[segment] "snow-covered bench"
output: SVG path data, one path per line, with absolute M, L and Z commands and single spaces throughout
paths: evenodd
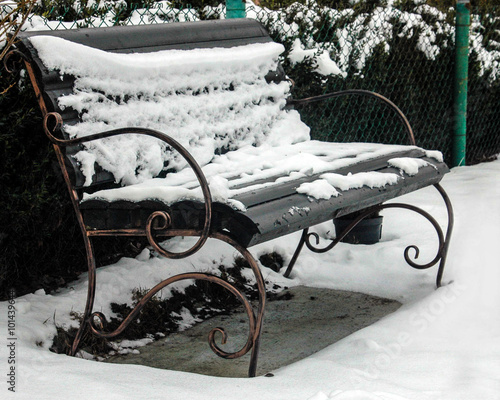
M 451 205 L 439 182 L 448 170 L 439 152 L 423 150 L 413 145 L 405 146 L 358 143 L 326 143 L 310 140 L 309 128 L 302 123 L 294 106 L 343 95 L 370 96 L 388 106 L 413 139 L 411 128 L 401 111 L 388 100 L 374 93 L 353 90 L 302 100 L 290 100 L 290 85 L 277 61 L 284 47 L 273 42 L 263 27 L 256 21 L 242 19 L 156 25 L 23 33 L 14 53 L 24 60 L 44 117 L 44 130 L 54 145 L 84 237 L 88 257 L 89 289 L 83 322 L 69 353 L 76 354 L 86 324 L 98 336 L 114 337 L 125 329 L 151 297 L 167 285 L 183 279 L 202 279 L 221 285 L 241 300 L 248 314 L 250 331 L 247 343 L 237 352 L 227 353 L 215 343 L 216 332 L 226 336 L 220 328 L 209 333 L 209 344 L 221 357 L 236 358 L 252 350 L 249 375 L 255 376 L 258 351 L 266 300 L 266 289 L 258 264 L 247 249 L 251 246 L 303 229 L 303 235 L 286 273 L 288 275 L 304 244 L 311 250 L 321 252 L 330 249 L 363 219 L 385 208 L 403 207 L 419 213 L 432 223 L 438 235 L 439 247 L 435 259 L 422 266 L 409 256 L 412 249 L 418 254 L 418 248 L 410 245 L 403 256 L 414 268 L 427 268 L 440 262 L 436 284 L 440 285 L 452 224 Z M 178 275 L 161 282 L 150 291 L 117 330 L 106 333 L 103 314 L 93 311 L 95 288 L 95 263 L 91 240 L 99 236 L 146 236 L 151 246 L 167 258 L 182 258 L 191 255 L 203 246 L 209 237 L 229 242 L 247 260 L 255 275 L 259 292 L 259 304 L 256 311 L 239 289 L 218 277 L 196 272 Z M 429 185 L 435 185 L 448 207 L 449 220 L 446 235 L 428 213 L 411 205 L 383 202 Z M 311 239 L 308 227 L 359 211 L 354 221 L 326 248 L 318 249 Z M 157 241 L 174 236 L 199 237 L 191 249 L 175 253 L 163 249 Z

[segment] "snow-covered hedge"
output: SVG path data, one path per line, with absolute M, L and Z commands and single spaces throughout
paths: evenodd
M 258 6 L 247 0 L 247 16 L 259 20 L 269 27 L 280 41 L 291 44 L 298 38 L 304 48 L 315 51 L 319 70 L 329 72 L 320 66 L 328 54 L 344 75 L 350 69 L 362 70 L 377 47 L 382 47 L 385 52 L 390 52 L 393 38 L 418 36 L 416 49 L 432 60 L 445 48 L 454 45 L 454 8 L 443 11 L 426 3 L 441 3 L 441 10 L 447 1 L 405 0 L 358 0 L 340 1 L 306 0 L 293 3 L 287 7 L 276 10 Z M 51 29 L 72 28 L 78 26 L 111 26 L 115 24 L 143 24 L 182 21 L 192 21 L 211 18 L 225 18 L 225 3 L 214 6 L 217 1 L 192 1 L 198 8 L 182 7 L 183 1 L 144 1 L 144 8 L 135 2 L 123 0 L 41 0 L 30 20 L 29 29 Z M 471 28 L 471 45 L 481 63 L 482 73 L 491 73 L 491 79 L 497 79 L 500 59 L 500 44 L 498 35 L 484 35 L 487 30 L 484 24 L 499 24 L 499 11 L 496 17 L 492 12 L 482 20 L 477 14 L 473 16 Z M 324 3 L 339 4 L 335 9 Z
M 367 60 L 379 49 L 391 53 L 391 45 L 395 38 L 416 38 L 415 50 L 424 53 L 429 60 L 435 60 L 440 53 L 454 44 L 454 6 L 446 9 L 447 1 L 417 0 L 303 0 L 295 2 L 262 1 L 262 4 L 292 3 L 285 7 L 274 9 L 259 6 L 247 0 L 247 17 L 260 20 L 273 34 L 276 40 L 286 44 L 293 50 L 291 59 L 295 62 L 306 57 L 313 59 L 316 70 L 325 75 L 332 73 L 346 77 L 350 71 L 359 72 L 365 68 Z M 217 0 L 197 0 L 190 2 L 191 6 L 184 6 L 182 1 L 162 1 L 144 0 L 143 5 L 131 0 L 40 0 L 25 28 L 30 29 L 65 29 L 86 26 L 112 26 L 116 24 L 145 24 L 219 18 L 225 18 L 224 1 L 217 5 Z M 498 80 L 500 68 L 500 11 L 492 6 L 489 13 L 485 13 L 487 1 L 481 1 L 483 15 L 473 14 L 471 28 L 471 51 L 475 53 L 480 64 L 480 76 L 487 75 L 490 81 Z M 3 2 L 3 11 L 9 10 L 9 2 Z M 427 3 L 439 5 L 435 8 Z

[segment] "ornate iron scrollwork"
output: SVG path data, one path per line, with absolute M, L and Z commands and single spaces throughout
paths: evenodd
M 177 259 L 187 257 L 193 254 L 201 248 L 209 237 L 212 212 L 212 201 L 208 183 L 200 167 L 191 155 L 181 144 L 171 137 L 161 132 L 145 128 L 124 128 L 112 130 L 79 138 L 69 139 L 60 139 L 55 136 L 61 129 L 63 122 L 62 118 L 58 113 L 50 112 L 45 115 L 43 124 L 45 132 L 51 142 L 58 146 L 66 146 L 79 144 L 110 137 L 128 134 L 144 135 L 154 137 L 163 141 L 177 151 L 183 157 L 194 172 L 199 183 L 203 194 L 205 213 L 203 227 L 200 233 L 198 241 L 189 250 L 179 253 L 173 253 L 165 250 L 155 241 L 153 233 L 154 229 L 152 224 L 159 219 L 163 219 L 165 226 L 169 225 L 170 216 L 164 212 L 154 212 L 149 218 L 147 222 L 146 235 L 150 244 L 161 254 L 166 257 Z
M 438 249 L 434 258 L 429 262 L 424 264 L 420 264 L 414 261 L 420 256 L 420 249 L 415 245 L 407 246 L 404 251 L 404 259 L 410 266 L 416 269 L 426 269 L 435 265 L 441 261 L 437 276 L 436 283 L 437 287 L 440 287 L 448 248 L 453 226 L 453 212 L 450 200 L 442 188 L 438 183 L 434 185 L 443 198 L 448 212 L 448 222 L 447 231 L 445 237 L 439 223 L 427 212 L 418 207 L 412 205 L 401 203 L 393 203 L 383 204 L 369 208 L 352 221 L 352 223 L 325 247 L 318 247 L 320 242 L 318 233 L 310 232 L 306 228 L 303 232 L 296 250 L 284 275 L 285 277 L 289 276 L 301 250 L 305 244 L 308 249 L 316 253 L 323 253 L 332 249 L 356 226 L 364 219 L 376 212 L 386 209 L 396 208 L 405 209 L 415 212 L 421 215 L 429 221 L 435 229 L 438 239 Z M 414 255 L 412 258 L 409 252 L 414 251 Z M 311 242 L 314 237 L 315 243 Z
M 262 325 L 266 299 L 264 281 L 257 263 L 247 249 L 241 246 L 231 238 L 219 233 L 211 232 L 212 206 L 212 201 L 207 181 L 200 167 L 186 149 L 174 139 L 160 132 L 144 128 L 125 128 L 108 131 L 80 138 L 68 139 L 61 139 L 56 136 L 62 128 L 62 117 L 56 113 L 46 113 L 44 120 L 44 131 L 54 145 L 62 147 L 125 134 L 145 135 L 155 137 L 165 142 L 174 149 L 178 151 L 195 173 L 202 190 L 205 210 L 203 226 L 201 230 L 188 229 L 182 230 L 170 229 L 171 217 L 166 211 L 154 211 L 149 217 L 146 224 L 146 229 L 141 234 L 146 236 L 151 246 L 160 254 L 168 258 L 175 259 L 185 258 L 192 255 L 202 247 L 209 237 L 224 241 L 229 244 L 241 254 L 249 264 L 256 278 L 259 296 L 259 305 L 256 313 L 244 294 L 230 283 L 214 275 L 203 273 L 192 273 L 180 274 L 166 279 L 151 289 L 147 293 L 122 322 L 118 328 L 111 332 L 105 332 L 107 323 L 104 315 L 99 312 L 91 313 L 95 291 L 95 264 L 89 236 L 107 235 L 106 231 L 95 233 L 83 231 L 89 248 L 88 256 L 89 262 L 89 292 L 84 319 L 70 351 L 73 356 L 76 352 L 83 333 L 84 325 L 88 323 L 92 332 L 99 337 L 110 338 L 119 335 L 138 315 L 148 301 L 161 289 L 175 282 L 191 279 L 208 281 L 221 286 L 232 293 L 243 304 L 249 320 L 249 333 L 247 341 L 238 351 L 232 352 L 225 351 L 216 342 L 216 338 L 220 335 L 222 345 L 226 343 L 228 336 L 224 328 L 216 328 L 210 331 L 208 338 L 210 348 L 220 357 L 232 359 L 240 357 L 252 350 L 249 371 L 249 376 L 255 376 L 260 336 Z M 176 253 L 165 250 L 156 239 L 156 235 L 167 236 L 199 236 L 197 242 L 188 250 Z M 126 235 L 134 235 L 134 232 L 127 232 Z
M 21 62 L 25 60 L 26 60 L 26 58 L 24 54 L 20 51 L 15 49 L 8 52 L 5 56 L 3 60 L 4 67 L 6 71 L 10 74 L 12 74 L 20 70 Z
M 143 297 L 129 314 L 115 330 L 111 332 L 104 332 L 108 324 L 105 316 L 100 312 L 95 312 L 90 315 L 89 322 L 91 330 L 96 336 L 107 338 L 112 338 L 122 333 L 133 320 L 137 318 L 139 314 L 153 296 L 166 287 L 176 282 L 193 279 L 196 280 L 202 280 L 217 284 L 231 292 L 243 305 L 249 320 L 249 335 L 247 340 L 240 350 L 233 352 L 227 352 L 219 347 L 216 343 L 216 336 L 219 332 L 222 336 L 221 344 L 225 344 L 228 338 L 228 336 L 224 328 L 217 327 L 210 331 L 208 336 L 210 348 L 219 356 L 223 358 L 232 359 L 240 357 L 246 354 L 252 348 L 254 340 L 254 333 L 256 329 L 256 319 L 251 304 L 243 294 L 231 284 L 218 277 L 204 273 L 186 273 L 171 277 L 161 282 L 147 292 L 147 294 Z

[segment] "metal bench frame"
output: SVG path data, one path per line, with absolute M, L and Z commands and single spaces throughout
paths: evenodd
M 216 328 L 209 333 L 208 343 L 211 348 L 218 356 L 229 359 L 241 357 L 251 351 L 249 373 L 250 378 L 256 375 L 259 346 L 266 304 L 266 292 L 265 283 L 257 262 L 246 247 L 229 235 L 212 229 L 212 201 L 207 181 L 200 167 L 191 155 L 174 139 L 160 132 L 141 128 L 127 128 L 108 131 L 82 138 L 68 140 L 62 138 L 61 129 L 64 119 L 57 113 L 48 111 L 39 82 L 33 70 L 32 62 L 28 55 L 18 50 L 12 50 L 4 60 L 7 69 L 12 72 L 14 63 L 19 65 L 22 60 L 31 80 L 44 119 L 43 124 L 44 131 L 54 147 L 63 176 L 66 183 L 85 244 L 88 268 L 88 289 L 86 303 L 82 321 L 68 354 L 72 356 L 76 355 L 84 332 L 89 328 L 94 335 L 104 338 L 112 338 L 124 331 L 131 321 L 135 319 L 151 298 L 162 289 L 175 282 L 189 279 L 204 280 L 221 286 L 229 291 L 242 302 L 248 317 L 249 329 L 248 339 L 240 350 L 233 352 L 226 352 L 215 342 L 220 333 L 222 345 L 227 341 L 227 335 L 223 328 Z M 201 187 L 204 199 L 204 221 L 201 228 L 191 229 L 172 229 L 171 224 L 171 215 L 166 211 L 153 211 L 147 220 L 145 229 L 112 229 L 96 230 L 86 228 L 80 207 L 80 197 L 73 184 L 65 157 L 65 148 L 108 137 L 128 134 L 138 134 L 152 136 L 162 140 L 181 154 L 195 173 Z M 214 275 L 196 272 L 177 275 L 164 280 L 151 289 L 147 293 L 124 320 L 118 328 L 111 332 L 106 332 L 106 319 L 101 312 L 92 312 L 96 288 L 96 264 L 92 242 L 94 238 L 107 236 L 146 237 L 150 245 L 160 254 L 167 258 L 176 259 L 189 257 L 204 246 L 208 238 L 218 239 L 227 243 L 237 250 L 248 263 L 255 276 L 258 292 L 258 305 L 256 310 L 241 291 L 231 284 Z M 304 229 L 301 238 L 285 273 L 288 278 L 304 245 L 313 252 L 323 253 L 330 250 L 364 219 L 375 212 L 385 209 L 400 208 L 416 212 L 428 220 L 436 230 L 439 244 L 437 253 L 433 260 L 425 264 L 417 264 L 414 260 L 419 256 L 419 248 L 413 244 L 405 249 L 404 258 L 411 267 L 419 269 L 429 268 L 439 263 L 436 282 L 437 286 L 441 285 L 449 243 L 453 227 L 453 212 L 450 200 L 441 186 L 437 183 L 434 185 L 443 199 L 448 212 L 447 230 L 445 234 L 437 222 L 430 214 L 415 206 L 401 203 L 380 204 L 365 210 L 341 233 L 326 247 L 318 248 L 319 238 L 317 234 L 309 232 L 309 228 Z M 411 144 L 415 144 L 412 128 L 403 113 L 391 101 L 376 93 L 360 90 L 349 90 L 300 100 L 289 100 L 291 106 L 300 107 L 301 105 L 341 96 L 369 96 L 386 105 L 393 111 L 404 126 Z M 197 242 L 188 250 L 178 253 L 169 252 L 160 246 L 159 238 L 190 236 L 198 237 Z M 414 250 L 414 258 L 410 256 L 410 250 Z

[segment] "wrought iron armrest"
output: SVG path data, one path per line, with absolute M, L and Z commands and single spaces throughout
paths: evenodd
M 342 91 L 301 99 L 289 99 L 286 103 L 292 106 L 300 106 L 333 98 L 352 95 L 371 97 L 381 102 L 387 106 L 393 111 L 394 111 L 403 125 L 411 145 L 416 145 L 416 144 L 412 128 L 403 112 L 390 100 L 380 94 L 370 91 L 358 89 L 350 89 Z
M 133 127 L 121 128 L 90 135 L 85 137 L 70 139 L 60 139 L 54 135 L 60 133 L 63 123 L 61 115 L 54 112 L 45 114 L 43 125 L 45 133 L 54 145 L 63 147 L 67 146 L 80 144 L 109 137 L 127 134 L 132 134 L 149 136 L 154 137 L 166 143 L 174 149 L 178 151 L 187 162 L 194 172 L 201 187 L 204 199 L 205 213 L 205 221 L 198 241 L 188 250 L 177 253 L 170 252 L 162 248 L 154 238 L 153 231 L 166 230 L 169 228 L 171 221 L 170 215 L 164 211 L 159 211 L 153 212 L 147 220 L 146 229 L 146 234 L 149 242 L 157 252 L 168 258 L 178 259 L 187 257 L 193 254 L 201 248 L 209 237 L 211 224 L 212 208 L 212 200 L 207 180 L 201 168 L 193 157 L 181 144 L 171 137 L 161 132 L 147 128 Z
M 170 216 L 167 212 L 159 211 L 153 212 L 148 218 L 145 233 L 149 242 L 156 251 L 165 257 L 176 259 L 188 257 L 201 248 L 209 237 L 221 240 L 233 246 L 244 258 L 249 264 L 255 276 L 259 293 L 259 305 L 256 313 L 243 293 L 231 284 L 216 276 L 205 273 L 194 272 L 175 275 L 164 280 L 151 289 L 116 329 L 112 332 L 105 332 L 106 319 L 102 313 L 92 311 L 95 289 L 95 264 L 91 250 L 89 260 L 89 293 L 86 306 L 84 321 L 81 325 L 70 351 L 71 356 L 76 353 L 87 322 L 94 334 L 100 337 L 111 338 L 121 333 L 137 316 L 148 301 L 161 290 L 172 283 L 188 279 L 202 280 L 218 284 L 233 294 L 243 305 L 249 319 L 249 336 L 239 351 L 225 351 L 216 344 L 216 334 L 221 334 L 221 343 L 225 344 L 228 336 L 225 330 L 219 327 L 212 329 L 209 334 L 209 346 L 218 356 L 228 359 L 232 359 L 240 357 L 252 350 L 249 369 L 249 377 L 256 376 L 257 359 L 264 312 L 266 301 L 264 280 L 258 265 L 248 250 L 240 245 L 230 237 L 220 233 L 210 231 L 212 207 L 212 201 L 207 181 L 200 167 L 188 151 L 174 139 L 163 133 L 145 128 L 125 128 L 112 130 L 91 135 L 86 137 L 67 140 L 58 138 L 54 135 L 61 132 L 63 121 L 60 115 L 56 113 L 47 113 L 44 119 L 44 129 L 46 134 L 55 146 L 65 146 L 74 145 L 114 136 L 126 134 L 134 134 L 151 136 L 163 141 L 179 152 L 186 160 L 194 172 L 201 186 L 205 203 L 205 222 L 202 230 L 169 230 L 170 222 Z M 154 236 L 153 231 L 159 231 L 163 234 L 168 233 L 172 235 L 199 236 L 198 242 L 185 252 L 173 253 L 166 250 L 161 247 Z M 90 245 L 90 241 L 86 237 L 86 243 Z

